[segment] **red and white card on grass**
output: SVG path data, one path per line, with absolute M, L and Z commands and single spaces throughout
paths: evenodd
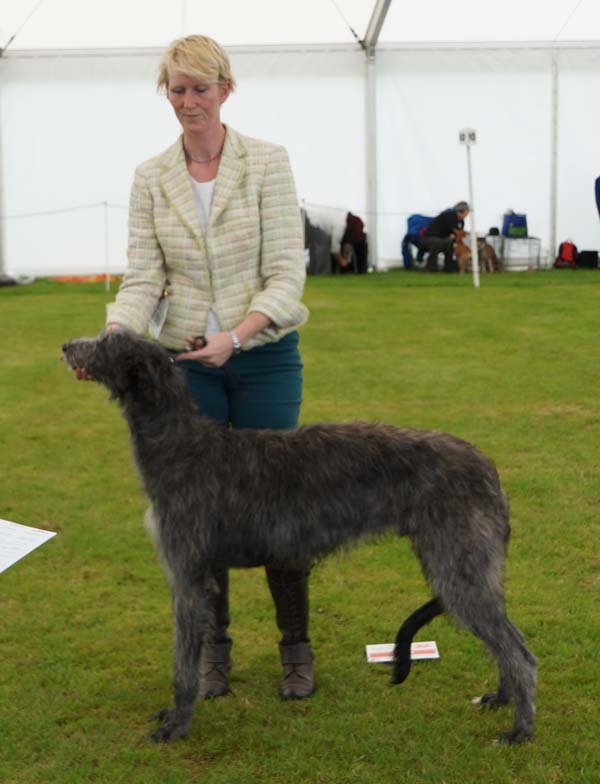
M 384 663 L 393 661 L 394 643 L 388 644 L 374 644 L 366 645 L 367 662 L 371 663 Z M 427 641 L 423 642 L 415 642 L 411 644 L 411 660 L 439 659 L 440 657 L 437 645 L 435 641 Z

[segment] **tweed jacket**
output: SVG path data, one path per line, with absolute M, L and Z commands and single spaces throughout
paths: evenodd
M 184 349 L 186 336 L 203 335 L 211 305 L 215 308 L 223 330 L 232 330 L 252 311 L 263 313 L 274 323 L 246 343 L 244 349 L 277 340 L 306 321 L 308 312 L 301 300 L 306 275 L 300 212 L 287 153 L 284 148 L 242 135 L 228 127 L 214 190 L 206 238 L 202 236 L 181 138 L 164 152 L 140 165 L 136 170 L 130 199 L 128 257 L 128 267 L 114 303 L 107 306 L 107 323 L 115 322 L 141 333 L 145 332 L 152 314 L 165 287 L 168 292 L 168 315 L 158 340 L 168 348 Z

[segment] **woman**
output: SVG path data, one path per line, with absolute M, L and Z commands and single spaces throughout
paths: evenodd
M 233 428 L 295 428 L 298 422 L 302 383 L 297 328 L 307 319 L 307 310 L 300 301 L 305 277 L 300 213 L 287 154 L 284 148 L 243 136 L 221 122 L 220 109 L 235 87 L 228 56 L 216 42 L 204 36 L 190 36 L 173 42 L 160 62 L 158 88 L 165 91 L 183 130 L 182 136 L 163 153 L 137 167 L 130 200 L 128 268 L 115 302 L 107 307 L 107 327 L 125 326 L 145 333 L 160 299 L 165 312 L 154 330 L 163 346 L 176 352 L 200 413 Z M 308 566 L 300 570 L 266 568 L 268 584 L 276 606 L 276 619 L 282 635 L 280 648 L 284 676 L 279 693 L 286 698 L 304 698 L 314 691 L 311 650 L 308 635 Z M 226 572 L 217 576 L 220 591 L 215 600 L 215 631 L 202 650 L 200 698 L 219 696 L 228 692 L 231 640 L 229 636 L 228 583 Z

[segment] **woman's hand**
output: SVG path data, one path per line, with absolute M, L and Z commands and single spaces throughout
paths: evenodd
M 234 345 L 231 333 L 226 331 L 213 334 L 207 337 L 186 338 L 191 350 L 178 354 L 176 360 L 193 360 L 209 367 L 222 367 L 234 353 Z M 259 312 L 250 312 L 243 321 L 236 326 L 234 331 L 240 344 L 243 345 L 261 331 L 272 324 L 271 319 Z
M 178 354 L 176 360 L 190 360 L 197 361 L 206 366 L 217 368 L 223 366 L 231 356 L 234 350 L 233 341 L 230 332 L 219 332 L 204 338 L 192 338 L 190 337 L 186 339 L 192 348 L 189 351 Z
M 95 381 L 94 377 L 84 368 L 75 368 L 74 371 L 77 379 L 87 381 Z

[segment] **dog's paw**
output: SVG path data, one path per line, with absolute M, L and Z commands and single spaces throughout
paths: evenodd
M 183 720 L 179 718 L 175 709 L 170 709 L 164 708 L 150 718 L 149 721 L 160 721 L 159 727 L 152 733 L 150 737 L 153 743 L 169 743 L 186 737 L 188 732 L 189 721 Z
M 497 739 L 496 743 L 510 745 L 515 745 L 527 742 L 532 739 L 532 733 L 524 730 L 514 729 L 504 733 Z
M 487 710 L 494 710 L 500 707 L 505 706 L 509 703 L 509 698 L 506 696 L 497 692 L 493 692 L 489 693 L 486 693 L 472 700 L 472 704 L 481 706 L 482 709 Z

